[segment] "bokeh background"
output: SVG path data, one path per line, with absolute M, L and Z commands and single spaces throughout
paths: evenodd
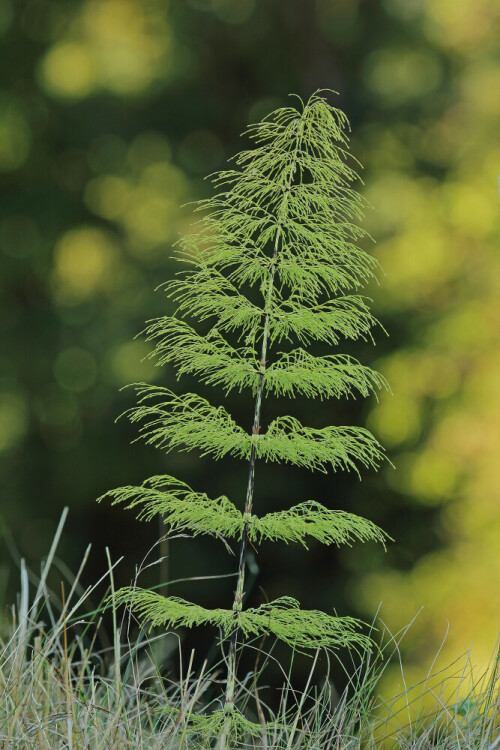
M 371 619 L 381 601 L 383 619 L 395 633 L 423 608 L 403 643 L 410 679 L 424 675 L 448 628 L 441 663 L 447 663 L 472 646 L 472 660 L 484 667 L 494 647 L 500 620 L 500 343 L 500 258 L 498 253 L 500 76 L 499 49 L 500 5 L 489 0 L 0 0 L 0 28 L 3 62 L 0 85 L 0 170 L 3 187 L 0 211 L 0 440 L 2 609 L 17 590 L 19 556 L 36 571 L 48 547 L 64 505 L 71 508 L 57 563 L 63 577 L 75 570 L 89 541 L 94 547 L 84 578 L 88 584 L 105 571 L 105 545 L 114 559 L 125 556 L 115 575 L 126 585 L 137 563 L 158 537 L 158 526 L 141 524 L 125 512 L 94 502 L 104 491 L 166 470 L 213 494 L 221 492 L 241 501 L 247 469 L 236 461 L 213 464 L 190 453 L 167 456 L 132 441 L 135 430 L 124 420 L 113 422 L 133 401 L 133 393 L 119 387 L 138 380 L 173 385 L 174 375 L 145 359 L 149 346 L 136 336 L 148 319 L 169 311 L 168 299 L 154 288 L 173 274 L 172 244 L 192 220 L 186 202 L 206 196 L 211 187 L 202 179 L 246 143 L 238 138 L 247 123 L 286 103 L 290 91 L 307 98 L 319 86 L 340 92 L 330 100 L 346 112 L 352 124 L 352 150 L 364 165 L 362 190 L 374 206 L 364 225 L 378 241 L 373 250 L 387 273 L 367 291 L 390 337 L 378 334 L 377 345 L 342 347 L 386 374 L 394 392 L 366 402 L 283 404 L 310 424 L 367 424 L 387 448 L 393 465 L 372 476 L 319 476 L 280 467 L 258 467 L 256 510 L 273 510 L 310 498 L 365 515 L 384 527 L 396 539 L 385 554 L 373 544 L 335 551 L 314 546 L 308 551 L 264 544 L 256 560 L 262 572 L 249 597 L 254 602 L 279 594 L 294 594 L 306 605 Z M 231 572 L 235 564 L 214 540 L 172 541 L 169 563 L 171 577 Z M 207 605 L 228 606 L 233 584 L 226 580 L 179 585 L 171 591 Z M 251 404 L 243 397 L 226 401 L 243 424 L 251 419 Z

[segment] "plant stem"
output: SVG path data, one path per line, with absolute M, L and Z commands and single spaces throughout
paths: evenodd
M 266 364 L 269 334 L 272 297 L 280 241 L 283 231 L 283 219 L 296 167 L 296 157 L 300 142 L 300 130 L 292 158 L 289 179 L 284 191 L 284 197 L 279 212 L 268 287 L 264 310 L 264 325 L 260 363 L 260 372 L 256 395 L 252 433 L 254 441 L 252 445 L 249 462 L 249 475 L 244 510 L 244 523 L 241 540 L 237 584 L 233 601 L 234 623 L 230 638 L 227 667 L 227 681 L 224 708 L 225 720 L 223 729 L 218 746 L 218 750 L 226 750 L 230 731 L 232 715 L 234 711 L 234 702 L 236 683 L 236 658 L 237 638 L 239 627 L 239 615 L 241 611 L 244 592 L 245 572 L 248 541 L 248 523 L 252 514 L 254 490 L 256 455 L 256 444 L 260 431 L 260 424 L 262 405 L 263 387 Z M 298 123 L 301 130 L 304 114 Z
M 224 710 L 226 716 L 224 726 L 219 745 L 220 750 L 226 750 L 233 710 L 236 681 L 236 654 L 238 627 L 238 615 L 242 608 L 248 538 L 248 521 L 252 514 L 256 458 L 256 442 L 252 444 L 249 465 L 249 474 L 244 511 L 245 520 L 241 539 L 237 585 L 233 602 L 234 620 L 233 630 L 230 637 L 227 672 L 227 680 Z M 261 414 L 263 385 L 266 363 L 267 347 L 269 331 L 269 304 L 271 300 L 275 268 L 275 264 L 273 264 L 266 304 L 266 311 L 260 364 L 261 368 L 256 396 L 252 436 L 258 436 L 260 432 L 260 418 Z M 279 225 L 274 248 L 273 259 L 277 257 L 278 246 L 281 233 L 281 226 Z

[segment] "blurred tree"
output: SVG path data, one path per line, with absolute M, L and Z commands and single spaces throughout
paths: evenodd
M 405 546 L 401 535 L 382 570 L 374 571 L 354 589 L 369 610 L 383 598 L 383 615 L 394 629 L 406 625 L 421 605 L 424 609 L 408 638 L 413 648 L 414 678 L 422 678 L 425 664 L 450 627 L 440 663 L 446 663 L 472 645 L 472 660 L 486 666 L 498 634 L 500 622 L 500 539 L 498 446 L 500 434 L 499 369 L 500 352 L 498 336 L 500 263 L 497 184 L 499 101 L 490 95 L 500 82 L 497 48 L 500 12 L 495 2 L 430 2 L 414 4 L 392 1 L 385 4 L 389 13 L 419 30 L 433 47 L 433 55 L 425 64 L 425 98 L 418 97 L 405 122 L 401 111 L 421 84 L 422 64 L 414 61 L 411 73 L 406 55 L 391 48 L 377 49 L 366 61 L 364 81 L 381 108 L 386 106 L 386 121 L 397 116 L 397 124 L 364 126 L 358 134 L 366 146 L 367 194 L 379 211 L 372 216 L 372 231 L 379 239 L 379 258 L 391 271 L 376 299 L 379 308 L 392 318 L 409 320 L 401 347 L 377 363 L 394 385 L 394 399 L 383 398 L 370 414 L 369 423 L 383 441 L 391 443 L 397 472 L 386 472 L 385 481 L 407 509 L 435 508 L 435 521 L 425 532 L 440 537 L 442 547 L 405 560 L 397 551 Z M 406 85 L 400 89 L 398 77 L 383 76 L 384 61 L 389 61 L 407 76 Z M 407 530 L 408 548 L 419 531 L 411 526 Z

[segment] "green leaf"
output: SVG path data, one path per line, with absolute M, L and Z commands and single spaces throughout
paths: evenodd
M 262 317 L 263 310 L 252 303 L 234 287 L 232 283 L 214 268 L 202 267 L 197 271 L 185 272 L 184 279 L 168 282 L 163 287 L 178 304 L 177 313 L 187 313 L 201 321 L 211 318 L 217 318 L 217 325 L 220 330 L 231 331 L 238 329 L 245 331 L 255 327 Z
M 264 538 L 273 541 L 299 542 L 307 548 L 306 537 L 311 537 L 324 544 L 352 544 L 353 540 L 385 542 L 389 537 L 372 522 L 351 513 L 328 509 L 317 502 L 310 500 L 283 511 L 268 514 L 263 517 L 252 515 L 245 517 L 225 495 L 212 500 L 204 493 L 196 492 L 180 480 L 168 475 L 158 475 L 145 480 L 141 486 L 130 485 L 108 491 L 97 499 L 99 503 L 106 498 L 112 499 L 112 505 L 124 504 L 125 509 L 138 509 L 137 519 L 148 521 L 159 514 L 165 524 L 174 529 L 190 530 L 194 536 L 201 534 L 221 535 L 225 538 L 241 539 L 244 523 L 248 523 L 248 535 L 251 542 L 260 543 Z
M 248 387 L 255 393 L 259 378 L 259 371 L 253 347 L 236 348 L 230 345 L 215 326 L 203 337 L 184 321 L 168 316 L 153 320 L 146 330 L 146 340 L 155 342 L 155 347 L 149 356 L 156 359 L 158 365 L 172 364 L 177 368 L 178 376 L 196 373 L 202 381 L 212 385 L 222 385 L 226 391 Z
M 285 416 L 273 420 L 265 434 L 252 437 L 256 445 L 257 456 L 271 461 L 291 463 L 295 465 L 325 472 L 329 466 L 333 469 L 353 470 L 359 475 L 358 465 L 376 469 L 385 458 L 383 448 L 367 429 L 359 427 L 337 427 L 331 426 L 319 429 L 305 427 L 296 418 Z
M 148 479 L 140 486 L 126 486 L 109 491 L 98 499 L 111 498 L 113 505 L 124 502 L 126 509 L 139 509 L 137 519 L 149 521 L 156 515 L 162 516 L 163 521 L 172 528 L 190 530 L 194 535 L 203 534 L 221 535 L 225 537 L 241 537 L 243 526 L 243 516 L 225 495 L 212 500 L 204 493 L 195 492 L 185 483 L 169 475 L 159 475 Z
M 315 501 L 309 500 L 283 511 L 268 514 L 261 518 L 252 515 L 249 521 L 249 537 L 252 541 L 259 542 L 263 539 L 278 540 L 289 542 L 299 542 L 307 548 L 306 537 L 311 537 L 324 544 L 334 544 L 338 546 L 342 544 L 351 545 L 354 540 L 381 542 L 385 547 L 385 543 L 390 537 L 381 529 L 370 521 L 354 514 L 338 510 L 331 510 Z
M 277 395 L 295 397 L 298 393 L 312 398 L 316 397 L 325 398 L 355 397 L 357 394 L 366 397 L 371 393 L 383 388 L 389 390 L 389 386 L 385 378 L 374 370 L 360 364 L 355 358 L 345 355 L 329 355 L 321 357 L 316 357 L 301 348 L 288 353 L 283 353 L 266 371 L 264 377 L 264 389 Z
M 224 709 L 217 709 L 207 714 L 199 714 L 191 713 L 189 716 L 189 723 L 195 732 L 201 733 L 205 742 L 208 738 L 219 739 L 225 723 L 227 714 Z M 233 704 L 231 707 L 231 725 L 230 738 L 232 742 L 239 741 L 246 735 L 250 735 L 254 737 L 262 737 L 262 725 L 248 720 Z M 266 726 L 269 732 L 272 727 L 270 722 L 266 722 Z
M 298 601 L 290 597 L 285 596 L 279 598 L 268 604 L 264 604 L 255 609 L 249 609 L 239 614 L 239 626 L 246 636 L 255 635 L 268 631 L 287 644 L 295 648 L 315 649 L 321 647 L 335 648 L 344 647 L 354 648 L 359 647 L 365 650 L 371 650 L 372 644 L 371 639 L 359 633 L 358 629 L 362 624 L 359 620 L 349 617 L 335 617 L 317 610 L 301 610 Z
M 151 627 L 159 626 L 172 627 L 182 626 L 191 627 L 206 624 L 210 624 L 221 628 L 227 636 L 231 632 L 234 622 L 234 614 L 233 610 L 217 609 L 207 609 L 178 597 L 165 597 L 153 591 L 132 587 L 123 587 L 116 592 L 114 600 L 117 605 L 128 604 L 139 617 L 149 623 Z
M 139 405 L 124 413 L 133 422 L 143 422 L 137 438 L 168 452 L 173 449 L 186 450 L 199 449 L 202 456 L 211 455 L 218 459 L 226 455 L 248 459 L 254 444 L 256 456 L 269 461 L 284 462 L 325 472 L 328 466 L 356 471 L 359 477 L 358 464 L 376 469 L 385 457 L 382 447 L 369 431 L 360 427 L 327 427 L 320 429 L 305 427 L 295 418 L 288 416 L 279 417 L 270 424 L 267 432 L 261 435 L 250 435 L 238 426 L 222 406 L 216 407 L 196 394 L 189 393 L 179 396 L 169 389 L 141 384 L 136 386 Z M 157 403 L 149 405 L 152 399 L 162 399 Z
M 291 339 L 293 335 L 303 344 L 313 340 L 333 344 L 338 344 L 341 337 L 348 339 L 356 340 L 360 338 L 364 340 L 372 339 L 371 328 L 378 322 L 371 314 L 364 298 L 356 295 L 351 295 L 333 300 L 314 307 L 305 307 L 298 301 L 290 299 L 282 304 L 274 304 L 271 312 L 270 329 L 270 340 Z
M 195 393 L 187 393 L 180 396 L 169 389 L 145 384 L 135 385 L 138 395 L 138 406 L 128 410 L 124 414 L 132 423 L 143 422 L 139 430 L 139 439 L 169 452 L 173 449 L 186 450 L 199 449 L 202 456 L 209 455 L 219 458 L 228 455 L 248 458 L 251 450 L 251 437 L 240 427 L 234 421 L 222 406 L 216 407 Z M 149 404 L 156 399 L 157 403 Z
M 290 597 L 281 597 L 270 603 L 263 604 L 257 608 L 238 611 L 217 608 L 207 609 L 178 597 L 166 597 L 151 591 L 126 586 L 115 593 L 115 604 L 128 604 L 140 618 L 150 623 L 151 627 L 162 626 L 167 628 L 182 626 L 190 628 L 204 624 L 209 624 L 220 628 L 225 637 L 229 637 L 236 624 L 246 637 L 253 636 L 270 632 L 279 639 L 296 648 L 314 649 L 320 647 L 336 648 L 341 647 L 359 647 L 370 650 L 372 643 L 370 639 L 358 632 L 361 623 L 357 619 L 349 617 L 337 617 L 315 610 L 301 610 L 298 602 Z

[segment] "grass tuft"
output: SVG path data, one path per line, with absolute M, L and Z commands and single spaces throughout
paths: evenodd
M 102 613 L 109 604 L 92 605 L 92 599 L 103 586 L 114 593 L 113 566 L 108 552 L 109 568 L 96 584 L 83 590 L 80 580 L 89 551 L 67 591 L 63 585 L 61 598 L 48 590 L 47 579 L 62 528 L 63 518 L 40 579 L 30 599 L 33 578 L 22 561 L 20 595 L 1 629 L 0 646 L 0 749 L 5 750 L 208 750 L 215 747 L 224 719 L 221 701 L 224 686 L 220 678 L 222 663 L 208 669 L 206 663 L 197 674 L 193 668 L 193 653 L 185 665 L 178 639 L 170 635 L 127 637 L 134 623 L 114 612 L 111 637 L 102 630 Z M 486 672 L 477 678 L 468 655 L 444 672 L 430 675 L 420 684 L 405 688 L 391 700 L 381 700 L 378 687 L 388 667 L 401 661 L 400 643 L 404 633 L 395 638 L 377 621 L 378 632 L 385 633 L 385 643 L 380 652 L 366 653 L 348 665 L 329 649 L 317 649 L 304 692 L 297 692 L 286 673 L 278 709 L 273 712 L 263 696 L 269 692 L 262 687 L 256 692 L 257 678 L 274 658 L 257 639 L 245 647 L 256 651 L 256 670 L 238 683 L 233 723 L 237 730 L 233 747 L 270 750 L 500 750 L 500 650 Z M 342 664 L 349 684 L 338 695 L 330 678 L 332 660 Z M 171 679 L 165 666 L 179 658 L 178 679 Z

